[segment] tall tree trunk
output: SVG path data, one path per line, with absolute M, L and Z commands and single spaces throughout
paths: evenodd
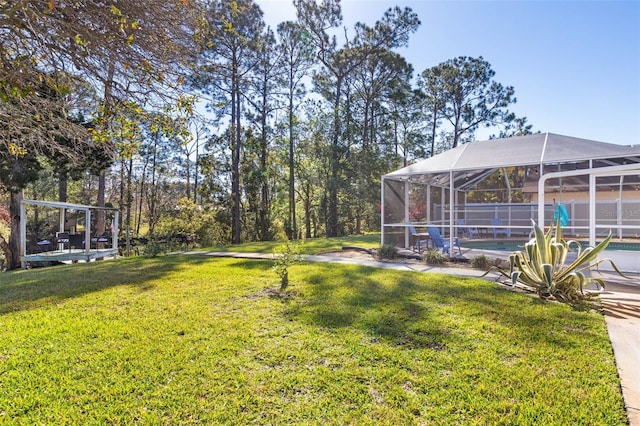
M 23 199 L 23 191 L 11 192 L 10 197 L 10 216 L 11 220 L 10 227 L 10 233 L 8 246 L 5 250 L 3 246 L 7 263 L 7 270 L 13 270 L 21 267 L 20 258 L 20 232 L 21 220 L 26 220 L 26 218 L 21 218 L 20 213 L 20 204 Z
M 66 180 L 61 177 L 58 182 L 58 201 L 62 202 L 66 202 L 67 200 L 68 185 Z
M 112 60 L 109 65 L 108 73 L 108 77 L 105 82 L 104 93 L 104 104 L 109 110 L 112 96 L 112 89 L 113 79 L 115 72 L 115 64 Z M 99 175 L 98 182 L 97 207 L 105 208 L 106 184 L 106 170 L 102 170 Z M 100 209 L 99 208 L 96 220 L 96 235 L 102 235 L 106 229 L 106 214 L 104 210 Z M 109 118 L 106 125 L 110 128 L 111 119 Z
M 241 147 L 240 93 L 237 63 L 234 63 L 233 69 L 231 97 L 232 108 L 231 115 L 231 122 L 232 126 L 231 130 L 232 146 L 232 196 L 233 200 L 232 211 L 232 242 L 236 244 L 241 242 L 241 237 L 240 180 L 240 175 L 239 171 Z
M 269 179 L 267 171 L 268 161 L 268 146 L 267 123 L 267 115 L 265 110 L 262 116 L 261 155 L 260 162 L 261 172 L 261 197 L 259 213 L 260 215 L 260 235 L 262 240 L 270 240 L 271 234 L 270 206 L 269 185 Z M 266 105 L 266 92 L 263 101 L 263 105 Z
M 433 116 L 432 130 L 431 139 L 431 151 L 430 155 L 431 157 L 435 155 L 435 141 L 437 126 L 437 118 L 438 104 L 434 101 Z
M 362 148 L 364 152 L 368 149 L 369 139 L 369 104 L 368 100 L 365 100 L 364 105 L 363 118 L 362 141 Z
M 289 239 L 296 239 L 297 235 L 296 211 L 295 186 L 295 170 L 294 153 L 295 149 L 294 130 L 293 98 L 294 94 L 292 86 L 293 82 L 290 76 L 289 101 L 289 109 L 288 113 L 289 127 L 289 214 L 290 232 Z
M 142 214 L 143 204 L 145 189 L 145 182 L 147 166 L 148 164 L 145 159 L 142 172 L 140 181 L 139 198 L 137 206 L 137 215 L 135 232 L 138 237 L 140 234 L 140 230 L 142 219 Z
M 131 209 L 132 205 L 133 197 L 131 189 L 132 180 L 133 158 L 134 157 L 130 157 L 128 165 L 126 187 L 125 195 L 126 199 L 125 203 L 126 209 L 125 227 L 126 237 L 126 253 L 128 257 L 131 253 L 130 254 L 131 247 L 131 231 L 130 227 L 131 221 Z
M 125 193 L 125 159 L 121 157 L 120 164 L 120 171 L 119 194 L 119 207 L 121 211 L 126 206 Z M 118 224 L 120 230 L 124 228 L 125 215 L 123 213 L 120 217 L 120 224 Z
M 451 149 L 456 148 L 458 145 L 459 138 L 461 133 L 460 131 L 461 113 L 462 112 L 456 111 L 455 117 L 454 128 L 454 137 Z
M 328 213 L 326 231 L 327 237 L 334 237 L 338 236 L 338 208 L 339 164 L 340 119 L 340 114 L 339 107 L 341 95 L 342 83 L 342 76 L 337 76 L 336 85 L 336 90 L 334 102 L 334 122 L 330 158 L 330 171 L 328 186 Z
M 311 238 L 312 234 L 311 233 L 311 217 L 312 213 L 311 208 L 311 194 L 310 185 L 307 185 L 304 191 L 304 201 L 303 199 L 305 214 L 305 228 L 306 226 L 305 235 L 306 238 Z
M 198 202 L 197 198 L 198 188 L 198 177 L 199 155 L 199 135 L 196 141 L 195 157 L 194 168 L 194 182 L 193 201 L 196 205 Z
M 149 229 L 148 236 L 153 237 L 154 233 L 154 229 L 157 222 L 157 216 L 156 212 L 157 202 L 157 184 L 156 180 L 157 158 L 157 151 L 158 135 L 156 132 L 154 135 L 154 140 L 152 160 L 151 169 L 151 179 L 150 192 L 148 201 L 149 205 L 148 213 L 149 219 Z
M 190 200 L 191 198 L 191 181 L 190 177 L 191 173 L 191 162 L 188 156 L 187 155 L 186 162 L 186 198 Z

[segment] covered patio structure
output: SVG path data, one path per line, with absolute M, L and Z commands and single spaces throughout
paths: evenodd
M 382 176 L 382 243 L 408 248 L 413 244 L 411 228 L 424 228 L 427 224 L 438 226 L 453 247 L 453 239 L 467 229 L 478 230 L 479 237 L 492 238 L 501 237 L 527 239 L 531 229 L 531 219 L 546 226 L 552 222 L 560 204 L 566 215 L 565 232 L 592 245 L 612 232 L 619 240 L 637 238 L 640 233 L 640 146 L 626 146 L 546 133 L 517 137 L 471 142 Z
M 27 263 L 42 262 L 88 261 L 108 257 L 115 257 L 118 252 L 118 234 L 119 210 L 108 207 L 100 207 L 60 202 L 33 200 L 22 200 L 20 207 L 20 256 L 23 269 Z M 99 215 L 107 228 L 100 233 L 96 228 L 97 220 Z M 46 229 L 45 235 L 38 235 L 33 226 L 37 229 Z M 27 227 L 30 222 L 33 227 Z M 30 214 L 32 221 L 28 220 Z

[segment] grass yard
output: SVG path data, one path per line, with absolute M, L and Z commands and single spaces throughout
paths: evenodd
M 579 310 L 498 288 L 495 284 L 482 280 L 331 264 L 301 264 L 290 268 L 291 292 L 284 297 L 277 296 L 278 278 L 271 270 L 272 262 L 178 255 L 153 258 L 135 258 L 21 271 L 0 275 L 0 424 L 348 424 L 509 425 L 567 424 L 625 425 L 626 417 L 610 343 L 601 314 Z
M 379 248 L 381 239 L 380 233 L 371 233 L 362 235 L 354 236 L 327 238 L 316 238 L 301 240 L 298 241 L 301 253 L 308 254 L 316 254 L 324 252 L 341 250 L 344 245 L 354 246 L 358 246 L 366 248 Z M 200 251 L 213 251 L 262 253 L 271 254 L 283 245 L 284 241 L 269 241 L 267 242 L 254 242 L 200 249 Z

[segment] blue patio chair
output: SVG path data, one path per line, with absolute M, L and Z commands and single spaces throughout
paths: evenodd
M 494 239 L 497 239 L 497 235 L 502 233 L 505 237 L 509 238 L 510 236 L 510 231 L 506 228 L 503 225 L 503 221 L 499 218 L 495 218 L 491 220 L 491 224 L 493 227 L 493 233 Z
M 409 225 L 409 230 L 412 236 L 415 240 L 414 244 L 412 246 L 413 251 L 416 251 L 420 253 L 426 248 L 428 247 L 428 240 L 426 239 L 419 239 L 427 234 L 419 234 L 413 225 Z
M 428 226 L 427 231 L 429 235 L 434 247 L 440 249 L 441 247 L 443 255 L 447 253 L 451 256 L 450 246 L 449 242 L 444 240 L 439 231 L 437 227 L 433 226 Z M 457 236 L 454 240 L 454 246 L 458 248 L 460 256 L 462 256 L 461 248 L 458 241 Z
M 466 224 L 464 219 L 457 219 L 457 225 L 461 227 L 462 236 L 466 238 L 474 238 L 475 236 L 479 237 L 479 232 L 477 227 L 473 226 L 466 227 Z

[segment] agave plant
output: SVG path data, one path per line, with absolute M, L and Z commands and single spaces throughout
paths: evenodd
M 588 247 L 583 250 L 581 244 L 574 240 L 565 241 L 562 236 L 562 228 L 560 223 L 552 224 L 546 233 L 532 220 L 534 231 L 534 237 L 525 245 L 524 250 L 512 253 L 509 257 L 510 272 L 497 268 L 498 272 L 511 279 L 513 285 L 519 282 L 532 289 L 541 297 L 553 296 L 557 300 L 568 303 L 576 303 L 581 301 L 585 298 L 584 287 L 591 282 L 597 282 L 603 289 L 605 284 L 601 278 L 587 276 L 584 272 L 597 267 L 604 262 L 609 262 L 617 273 L 624 277 L 613 261 L 607 258 L 598 259 L 599 254 L 606 248 L 612 238 L 611 234 L 594 247 Z M 567 255 L 575 249 L 577 253 L 577 258 L 567 265 Z

